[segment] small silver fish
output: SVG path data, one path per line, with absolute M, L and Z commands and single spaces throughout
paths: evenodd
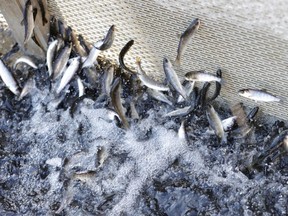
M 185 79 L 189 81 L 207 82 L 210 82 L 215 81 L 220 83 L 223 82 L 221 78 L 216 76 L 213 74 L 208 73 L 204 71 L 192 71 L 185 74 Z
M 101 50 L 94 46 L 93 46 L 89 53 L 88 57 L 86 59 L 83 64 L 82 68 L 91 67 L 93 66 L 95 61 L 96 61 L 99 54 L 100 54 Z
M 195 84 L 195 82 L 187 82 L 184 86 L 184 90 L 186 91 L 186 95 L 189 97 L 191 94 L 194 88 Z M 181 103 L 185 101 L 183 97 L 180 95 L 179 96 L 177 100 L 177 103 Z
M 97 162 L 98 160 L 97 168 L 99 168 L 103 166 L 103 164 L 108 157 L 108 153 L 105 147 L 103 146 L 101 147 L 97 150 Z
M 191 106 L 186 106 L 186 107 L 175 110 L 168 113 L 162 116 L 165 117 L 173 117 L 178 116 L 187 115 L 189 111 L 191 108 Z
M 23 22 L 25 30 L 24 37 L 24 44 L 28 43 L 27 42 L 31 37 L 32 36 L 35 25 L 34 20 L 33 11 L 33 7 L 31 1 L 32 0 L 27 0 L 24 7 L 23 18 L 24 18 L 22 22 Z
M 56 47 L 57 49 L 58 40 L 55 40 L 51 42 L 48 47 L 46 55 L 46 62 L 48 69 L 49 76 L 52 76 L 53 72 L 53 60 L 55 55 Z
M 0 58 L 0 76 L 5 85 L 9 88 L 9 90 L 15 94 L 15 95 L 19 95 L 20 94 L 19 87 L 17 83 L 12 74 Z
M 236 120 L 239 128 L 237 129 L 242 135 L 242 137 L 245 137 L 247 135 L 247 131 L 249 134 L 253 129 L 249 123 L 247 117 L 247 116 L 244 110 L 243 105 L 242 103 L 240 103 L 233 105 L 231 108 L 231 110 L 234 116 L 237 116 Z
M 181 123 L 181 125 L 178 131 L 178 135 L 179 139 L 185 141 L 186 143 L 187 139 L 187 135 L 185 129 L 185 121 L 184 119 Z
M 72 40 L 72 42 L 75 48 L 75 50 L 77 53 L 78 54 L 82 57 L 86 56 L 86 52 L 84 48 L 81 46 L 80 42 L 77 37 L 76 33 L 72 30 L 71 34 Z
M 227 142 L 227 138 L 223 127 L 222 122 L 218 114 L 215 110 L 213 106 L 212 105 L 208 105 L 206 112 L 207 118 L 211 127 L 214 131 L 217 136 L 221 139 L 221 143 L 225 143 Z
M 37 67 L 35 63 L 33 62 L 32 58 L 31 58 L 28 56 L 23 56 L 19 58 L 18 58 L 15 63 L 14 62 L 13 68 L 16 69 L 18 64 L 20 63 L 24 63 L 29 65 L 30 66 L 35 69 L 37 69 Z
M 147 93 L 152 97 L 155 99 L 168 104 L 168 105 L 173 106 L 173 104 L 163 93 L 156 90 L 151 89 L 147 89 Z
M 110 95 L 112 104 L 117 114 L 118 114 L 125 129 L 127 129 L 129 128 L 129 124 L 125 115 L 124 108 L 121 102 L 121 98 L 120 94 L 121 90 L 121 82 L 120 78 L 117 78 L 114 82 L 112 86 Z
M 236 121 L 237 123 L 236 119 L 237 121 L 237 116 L 234 116 L 230 117 L 226 119 L 222 120 L 222 124 L 224 131 L 228 131 L 232 129 L 231 128 L 235 125 Z
M 239 95 L 256 101 L 269 102 L 280 102 L 281 100 L 275 96 L 263 90 L 253 89 L 241 89 L 243 90 L 239 90 L 238 93 Z
M 138 56 L 136 59 L 136 61 L 138 76 L 139 78 L 144 85 L 152 89 L 160 91 L 169 91 L 169 87 L 164 85 L 164 84 L 158 82 L 154 80 L 148 76 L 146 74 L 143 70 L 141 66 L 141 60 Z
M 19 100 L 22 100 L 25 96 L 29 94 L 35 85 L 34 80 L 35 79 L 30 78 L 25 84 L 23 88 L 19 97 Z
M 60 93 L 71 80 L 74 75 L 79 69 L 81 63 L 80 62 L 80 58 L 79 56 L 74 58 L 73 59 L 71 63 L 64 72 L 58 88 L 56 92 L 58 94 Z
M 80 46 L 84 49 L 86 54 L 88 54 L 91 48 L 92 48 L 92 44 L 90 43 L 86 40 L 85 39 L 83 36 L 84 35 L 78 34 L 78 41 L 80 42 Z
M 176 65 L 180 65 L 181 61 L 181 58 L 187 48 L 187 44 L 190 42 L 193 35 L 198 29 L 200 26 L 200 20 L 197 18 L 193 20 L 188 27 L 181 35 L 179 43 L 177 52 L 177 56 L 175 62 Z
M 110 95 L 111 87 L 111 86 L 113 82 L 114 77 L 114 73 L 115 69 L 113 65 L 111 65 L 111 67 L 110 65 L 106 71 L 105 70 L 104 81 L 104 88 L 106 95 Z
M 99 111 L 104 113 L 103 116 L 104 117 L 98 117 L 100 118 L 107 122 L 111 123 L 112 122 L 116 119 L 114 118 L 120 119 L 119 115 L 114 110 L 107 108 L 101 108 L 97 110 L 99 110 Z
M 48 21 L 46 17 L 47 5 L 47 0 L 37 0 L 38 4 L 39 5 L 42 17 L 42 21 L 43 27 Z
M 115 25 L 112 25 L 109 29 L 104 39 L 101 40 L 94 45 L 96 48 L 102 51 L 109 49 L 112 45 L 114 41 L 115 35 Z
M 132 74 L 136 73 L 135 72 L 127 67 L 125 63 L 124 62 L 124 58 L 126 54 L 133 45 L 134 44 L 134 40 L 130 40 L 130 42 L 129 40 L 121 50 L 118 57 L 119 64 L 121 68 L 131 73 Z
M 78 77 L 77 76 L 77 80 L 78 90 L 79 92 L 78 97 L 82 97 L 84 95 L 85 91 L 84 85 L 83 84 L 80 78 Z
M 71 44 L 67 44 L 60 52 L 60 53 L 57 57 L 53 65 L 53 78 L 54 80 L 61 75 L 65 68 L 69 59 L 69 58 L 72 48 Z
M 286 151 L 287 153 L 288 151 L 288 137 L 287 134 L 283 140 L 283 144 L 284 148 Z
M 163 66 L 164 70 L 167 80 L 180 95 L 181 95 L 186 101 L 188 98 L 185 91 L 182 86 L 176 73 L 170 61 L 166 58 L 164 58 L 163 61 Z
M 231 131 L 231 130 L 236 123 L 237 122 L 236 119 L 237 121 L 237 116 L 233 116 L 231 117 L 230 117 L 226 119 L 222 120 L 222 125 L 225 132 Z M 214 131 L 208 129 L 206 132 L 210 134 L 210 133 L 213 134 L 214 134 Z
M 131 117 L 133 120 L 138 120 L 140 118 L 137 110 L 135 104 L 136 103 L 132 100 L 130 103 Z

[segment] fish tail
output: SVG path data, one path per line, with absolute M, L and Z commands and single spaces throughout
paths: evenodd
M 185 95 L 183 92 L 181 95 L 184 99 L 185 101 L 189 101 L 189 97 L 187 95 L 185 91 Z
M 181 65 L 181 61 L 179 56 L 177 54 L 176 60 L 175 58 L 174 65 L 176 66 L 180 66 Z
M 227 135 L 224 133 L 223 137 L 221 139 L 221 145 L 223 145 L 227 144 Z
M 26 45 L 28 40 L 28 34 L 26 30 L 25 29 L 24 38 L 24 45 Z
M 141 62 L 141 58 L 137 56 L 136 59 L 136 64 L 140 64 Z
M 285 97 L 281 97 L 277 96 L 277 99 L 279 100 L 275 101 L 281 104 L 284 104 L 285 99 L 283 98 Z
M 130 127 L 128 122 L 125 118 L 125 121 L 124 119 L 122 120 L 123 128 L 126 130 L 128 130 Z
M 226 81 L 222 78 L 220 82 L 219 82 L 223 87 L 226 83 Z

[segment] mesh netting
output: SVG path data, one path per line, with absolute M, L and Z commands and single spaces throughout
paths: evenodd
M 182 65 L 177 71 L 182 77 L 187 71 L 204 69 L 213 73 L 220 67 L 223 71 L 225 82 L 221 95 L 232 104 L 242 101 L 249 106 L 260 105 L 263 112 L 274 115 L 283 119 L 288 119 L 287 87 L 288 79 L 286 75 L 287 65 L 286 59 L 288 55 L 288 44 L 283 29 L 287 22 L 277 14 L 276 10 L 280 12 L 287 7 L 282 4 L 269 7 L 272 12 L 268 10 L 264 3 L 260 1 L 248 2 L 226 4 L 224 0 L 212 3 L 185 0 L 177 1 L 157 0 L 153 1 L 149 0 L 137 1 L 125 0 L 96 1 L 92 0 L 49 0 L 49 5 L 51 13 L 63 18 L 65 22 L 78 32 L 82 34 L 91 42 L 95 42 L 103 37 L 110 26 L 115 23 L 117 29 L 115 42 L 111 49 L 102 54 L 117 61 L 120 50 L 131 38 L 136 42 L 127 55 L 126 62 L 131 67 L 135 66 L 135 56 L 141 56 L 143 68 L 149 75 L 163 79 L 162 59 L 165 55 L 172 60 L 175 60 L 178 41 L 177 34 L 183 32 L 193 18 L 199 17 L 202 21 L 202 25 L 190 44 L 182 60 Z M 260 103 L 256 104 L 252 101 L 241 98 L 236 94 L 238 90 L 246 87 L 264 89 L 284 99 L 284 103 L 272 104 Z M 282 21 L 282 28 L 275 28 L 276 23 Z M 258 11 L 259 17 L 253 16 Z M 0 22 L 5 26 L 2 21 L 0 16 Z

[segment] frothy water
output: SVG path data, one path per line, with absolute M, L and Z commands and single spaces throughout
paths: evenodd
M 54 94 L 38 83 L 38 87 L 33 90 L 33 94 L 18 102 L 7 90 L 5 86 L 1 84 L 2 103 L 1 116 L 0 175 L 0 215 L 51 215 L 55 214 L 64 215 L 256 215 L 260 214 L 271 215 L 287 215 L 288 197 L 287 154 L 275 160 L 267 161 L 266 165 L 255 171 L 252 176 L 240 172 L 241 166 L 249 164 L 254 156 L 267 147 L 278 133 L 271 135 L 272 126 L 259 121 L 251 136 L 244 138 L 237 138 L 237 134 L 229 134 L 227 145 L 219 145 L 219 141 L 215 135 L 207 132 L 209 124 L 204 111 L 200 110 L 187 117 L 186 129 L 189 141 L 178 138 L 177 132 L 182 118 L 163 118 L 164 114 L 171 112 L 173 108 L 144 95 L 141 103 L 135 105 L 138 110 L 149 107 L 143 111 L 139 121 L 130 120 L 131 126 L 127 131 L 119 128 L 115 122 L 108 119 L 108 110 L 104 108 L 96 108 L 93 100 L 85 99 L 79 104 L 72 119 L 69 109 L 59 108 Z M 214 104 L 223 119 L 231 115 L 229 109 L 220 109 L 221 105 L 219 101 Z M 12 110 L 7 109 L 9 102 Z

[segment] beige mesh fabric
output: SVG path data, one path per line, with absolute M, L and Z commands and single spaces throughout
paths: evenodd
M 212 2 L 185 0 L 143 0 L 139 1 L 131 0 L 49 0 L 51 14 L 64 18 L 65 22 L 78 32 L 82 34 L 91 42 L 95 42 L 103 37 L 111 25 L 115 24 L 117 29 L 115 43 L 111 49 L 103 53 L 107 57 L 112 58 L 117 62 L 118 54 L 123 46 L 131 39 L 135 39 L 135 44 L 128 53 L 126 62 L 130 67 L 134 67 L 136 55 L 142 58 L 143 69 L 152 76 L 162 79 L 164 74 L 162 67 L 162 60 L 165 55 L 171 60 L 175 59 L 179 39 L 177 35 L 184 31 L 193 18 L 201 18 L 202 25 L 190 44 L 182 60 L 182 66 L 176 70 L 182 77 L 187 71 L 204 69 L 214 73 L 218 67 L 222 68 L 225 81 L 221 94 L 228 101 L 232 104 L 239 102 L 252 106 L 258 105 L 263 112 L 271 114 L 283 119 L 288 119 L 288 107 L 287 86 L 288 82 L 287 71 L 288 43 L 285 28 L 288 24 L 286 16 L 287 4 L 282 0 L 277 4 L 272 5 L 259 0 L 247 1 L 234 1 L 221 0 Z M 238 89 L 249 88 L 255 88 L 264 89 L 284 99 L 284 103 L 256 103 L 237 95 Z

